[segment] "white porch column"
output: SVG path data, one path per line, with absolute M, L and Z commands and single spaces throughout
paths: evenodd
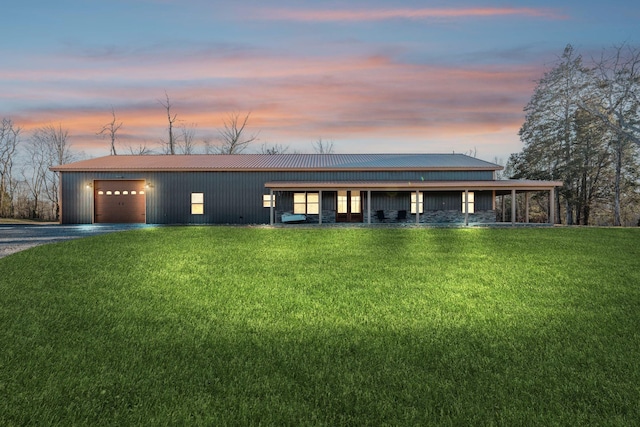
M 270 189 L 270 225 L 274 225 L 275 221 L 274 208 L 274 196 L 273 189 Z
M 526 191 L 525 194 L 525 222 L 528 223 L 529 223 L 530 219 L 529 217 L 530 203 L 530 195 L 528 191 Z
M 322 190 L 319 190 L 319 224 L 322 224 Z
M 554 223 L 555 225 L 555 198 L 554 189 L 553 186 L 550 190 L 549 195 L 549 223 L 553 225 Z
M 371 190 L 367 190 L 367 224 L 371 224 Z
M 469 215 L 468 210 L 469 212 L 468 205 L 468 189 L 465 189 L 464 194 L 464 210 L 465 214 L 464 225 L 467 226 L 468 226 L 468 219 Z
M 512 203 L 511 210 L 512 222 L 511 220 L 512 225 L 515 225 L 516 219 L 516 192 L 515 187 L 513 190 L 512 188 L 511 195 Z
M 502 222 L 505 222 L 506 220 L 506 198 L 505 200 L 506 195 L 503 194 L 501 197 L 501 202 L 502 218 Z
M 416 194 L 416 224 L 419 224 L 420 211 L 420 207 L 419 198 L 420 193 L 417 189 Z

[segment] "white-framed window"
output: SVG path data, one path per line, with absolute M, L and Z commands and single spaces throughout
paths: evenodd
M 419 211 L 421 215 L 424 211 L 424 202 L 423 204 L 424 199 L 423 192 L 418 192 L 418 197 L 416 197 L 416 193 L 412 191 L 411 196 L 411 211 L 410 209 L 411 214 L 415 214 Z
M 191 214 L 195 215 L 199 215 L 204 214 L 204 193 L 191 193 Z
M 472 192 L 468 192 L 468 203 L 468 213 L 471 213 L 470 214 L 475 212 L 475 206 L 474 193 Z M 462 213 L 466 213 L 465 206 L 465 192 L 462 192 Z
M 294 193 L 294 214 L 319 214 L 319 193 Z
M 274 195 L 266 194 L 268 195 L 263 195 L 263 207 L 268 208 L 272 207 L 271 206 L 271 201 L 273 201 L 273 206 L 275 209 L 276 203 L 276 197 L 274 193 Z

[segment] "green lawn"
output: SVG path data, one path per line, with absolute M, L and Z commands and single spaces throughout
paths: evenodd
M 0 259 L 0 425 L 317 425 L 629 425 L 640 421 L 640 229 L 553 228 L 533 229 L 426 229 L 165 227 L 112 234 L 39 247 Z

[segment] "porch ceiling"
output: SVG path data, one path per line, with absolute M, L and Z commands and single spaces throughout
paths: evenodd
M 504 180 L 503 180 L 496 180 L 492 181 L 285 181 L 267 182 L 264 186 L 269 189 L 281 191 L 310 190 L 334 190 L 347 189 L 352 190 L 405 191 L 423 191 L 427 190 L 436 191 L 489 191 L 493 190 L 500 191 L 505 191 L 514 189 L 518 191 L 547 191 L 563 185 L 561 181 Z

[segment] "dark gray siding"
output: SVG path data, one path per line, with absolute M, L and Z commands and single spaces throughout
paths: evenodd
M 266 172 L 238 172 L 94 172 L 62 172 L 62 223 L 91 223 L 93 219 L 93 189 L 85 186 L 95 180 L 142 179 L 150 185 L 146 192 L 146 217 L 148 223 L 167 224 L 244 224 L 269 222 L 269 209 L 262 207 L 262 196 L 270 193 L 263 183 L 271 181 L 404 181 L 419 180 L 432 181 L 455 180 L 492 180 L 493 171 L 378 171 L 348 171 L 322 172 L 318 171 Z M 408 209 L 410 202 L 410 193 L 373 192 L 372 197 L 372 209 Z M 190 198 L 193 192 L 204 192 L 204 215 L 191 215 Z M 276 197 L 277 210 L 283 211 L 292 210 L 292 202 L 288 197 Z M 323 199 L 323 209 L 335 209 L 335 193 L 325 192 Z M 460 209 L 460 192 L 457 196 L 451 195 L 451 204 L 456 199 L 457 205 L 451 209 Z M 481 209 L 478 203 L 476 209 Z
M 424 196 L 424 207 L 425 211 L 450 210 L 462 210 L 463 191 L 454 191 L 452 192 L 426 192 Z M 475 210 L 478 211 L 491 210 L 493 193 L 490 191 L 474 192 L 475 206 Z

